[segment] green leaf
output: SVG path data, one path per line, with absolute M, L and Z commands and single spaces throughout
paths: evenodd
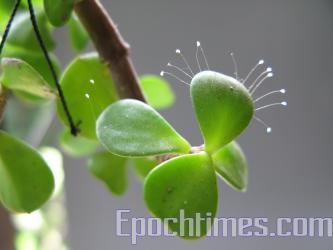
M 53 91 L 46 82 L 40 74 L 32 67 L 27 63 L 21 60 L 12 58 L 3 58 L 1 61 L 1 65 L 3 73 L 0 80 L 3 85 L 12 90 L 17 90 L 42 98 L 51 99 L 55 97 L 55 95 Z
M 252 99 L 246 88 L 239 82 L 233 78 L 222 74 L 211 71 L 203 71 L 194 76 L 191 85 L 191 91 L 192 101 L 196 115 L 198 121 L 205 141 L 205 150 L 211 153 L 227 144 L 236 138 L 248 125 L 251 120 L 254 111 Z
M 55 89 L 54 81 L 50 70 L 43 54 L 39 51 L 32 51 L 21 47 L 10 45 L 12 44 L 7 43 L 5 46 L 3 54 L 4 57 L 15 58 L 20 59 L 28 63 L 29 64 L 36 70 L 41 74 L 48 84 L 50 84 L 51 88 Z M 57 73 L 61 72 L 60 71 L 59 61 L 53 53 L 50 53 L 51 60 L 55 68 Z
M 170 86 L 169 87 L 169 83 L 162 78 L 158 76 L 152 75 L 145 75 L 140 78 L 141 87 L 147 99 L 149 104 L 156 109 L 162 109 L 167 108 L 173 105 L 175 98 L 174 94 Z
M 24 48 L 31 51 L 40 51 L 40 47 L 37 40 L 31 23 L 30 16 L 28 12 L 23 12 L 18 14 L 17 14 L 11 28 L 10 36 L 8 38 L 7 42 L 12 45 Z M 40 11 L 37 11 L 36 16 L 37 22 L 39 26 L 40 32 L 43 38 L 43 40 L 48 50 L 53 50 L 55 47 L 55 43 L 52 38 L 51 33 L 51 29 L 44 13 Z
M 134 161 L 134 165 L 135 171 L 138 177 L 142 180 L 144 180 L 151 170 L 155 168 L 158 164 L 157 160 L 156 160 L 153 158 L 134 158 L 133 161 Z
M 129 99 L 125 99 L 116 102 L 108 107 L 100 116 L 97 121 L 97 135 L 100 142 L 112 153 L 123 156 L 137 157 L 157 155 L 171 153 L 188 153 L 190 150 L 190 144 L 174 130 L 171 126 L 160 114 L 147 104 L 136 100 Z
M 117 97 L 113 82 L 108 70 L 107 66 L 100 62 L 97 54 L 93 53 L 78 57 L 68 66 L 63 75 L 61 81 L 61 85 L 70 111 L 75 123 L 79 125 L 80 135 L 90 139 L 96 139 L 96 119 L 103 110 L 117 99 Z M 62 121 L 67 125 L 67 119 L 64 113 L 61 103 L 57 101 L 58 113 Z
M 177 157 L 163 163 L 152 170 L 146 178 L 144 185 L 144 197 L 149 210 L 156 216 L 162 219 L 171 218 L 176 218 L 178 222 L 169 222 L 169 228 L 179 236 L 187 238 L 195 238 L 203 236 L 207 233 L 207 228 L 211 227 L 206 218 L 214 218 L 217 209 L 218 195 L 216 179 L 216 175 L 208 155 L 205 153 L 201 153 Z M 194 224 L 194 228 L 190 229 L 189 223 L 181 223 L 181 210 L 185 219 L 193 219 Z M 201 218 L 206 220 L 199 221 L 196 217 L 196 213 L 199 213 Z M 197 230 L 195 227 L 196 223 L 201 226 Z
M 54 185 L 54 181 L 52 173 L 46 163 L 36 150 L 6 133 L 0 130 L 0 200 L 8 209 L 14 212 L 31 212 L 41 207 L 50 197 L 53 191 Z
M 89 37 L 86 31 L 83 26 L 80 22 L 74 12 L 69 22 L 69 31 L 70 39 L 72 47 L 78 51 L 81 51 L 85 49 L 88 43 L 89 39 Z
M 78 136 L 74 137 L 70 132 L 68 129 L 64 129 L 60 136 L 60 144 L 63 150 L 67 153 L 73 156 L 78 157 L 89 155 L 93 153 L 97 148 L 99 144 L 99 143 L 93 140 L 87 139 L 81 136 Z
M 73 8 L 74 4 L 74 0 L 44 0 L 44 8 L 50 22 L 55 26 L 63 26 L 70 18 Z
M 217 173 L 221 176 L 223 180 L 233 188 L 239 191 L 246 191 L 248 179 L 248 171 L 246 159 L 239 145 L 234 141 L 233 141 L 216 152 L 212 155 L 212 159 Z
M 117 195 L 121 195 L 126 192 L 127 186 L 127 170 L 126 166 L 127 158 L 121 157 L 111 154 L 108 152 L 101 152 L 103 153 L 98 153 L 92 156 L 88 163 L 88 167 L 91 173 L 99 179 L 105 183 L 105 184 L 111 192 Z

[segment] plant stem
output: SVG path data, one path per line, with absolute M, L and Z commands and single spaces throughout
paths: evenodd
M 0 249 L 5 250 L 15 250 L 15 230 L 11 220 L 11 217 L 8 211 L 0 204 Z
M 83 0 L 74 5 L 74 9 L 78 17 L 90 36 L 96 48 L 96 49 L 104 63 L 108 65 L 109 70 L 114 81 L 118 94 L 120 98 L 131 98 L 146 102 L 144 95 L 140 87 L 136 72 L 129 57 L 129 45 L 125 42 L 111 18 L 109 16 L 104 8 L 98 0 Z
M 0 86 L 0 122 L 2 121 L 3 115 L 5 111 L 6 101 L 7 103 L 7 96 L 8 92 L 1 84 Z

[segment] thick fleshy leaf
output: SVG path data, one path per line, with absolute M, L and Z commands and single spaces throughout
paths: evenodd
M 171 218 L 176 218 L 178 222 L 173 222 L 169 221 L 169 228 L 179 236 L 187 238 L 197 238 L 205 235 L 210 225 L 207 222 L 207 218 L 214 218 L 217 208 L 218 195 L 215 170 L 211 164 L 209 157 L 206 153 L 200 153 L 177 157 L 167 161 L 158 166 L 151 171 L 146 178 L 144 185 L 144 197 L 149 210 L 156 216 L 162 219 Z M 195 225 L 191 228 L 189 223 L 181 223 L 182 214 L 184 219 L 192 219 Z M 195 214 L 198 213 L 203 220 L 199 221 Z M 200 229 L 195 227 L 196 224 L 200 225 Z
M 4 57 L 21 59 L 29 64 L 36 70 L 41 74 L 48 84 L 50 84 L 51 88 L 55 89 L 54 81 L 50 70 L 44 56 L 41 52 L 42 51 L 32 51 L 21 47 L 10 45 L 12 44 L 7 43 L 4 48 L 3 55 Z M 54 65 L 56 72 L 59 73 L 60 69 L 59 62 L 56 56 L 52 53 L 50 53 L 51 60 L 53 65 Z
M 134 165 L 135 171 L 138 177 L 142 180 L 144 180 L 151 170 L 157 166 L 158 164 L 157 160 L 156 160 L 153 158 L 135 158 L 134 161 Z
M 44 6 L 45 12 L 48 18 L 52 25 L 57 26 L 63 26 L 70 18 L 73 8 L 74 4 L 74 0 L 44 0 Z
M 148 156 L 172 153 L 188 153 L 190 150 L 190 144 L 174 130 L 171 126 L 160 114 L 147 104 L 133 99 L 125 99 L 116 102 L 105 109 L 98 119 L 97 122 L 97 135 L 100 142 L 112 153 L 123 156 L 136 157 Z
M 79 125 L 80 135 L 92 139 L 96 139 L 96 120 L 100 113 L 108 106 L 117 99 L 117 97 L 113 82 L 106 65 L 100 62 L 100 60 L 97 54 L 91 53 L 77 58 L 68 66 L 63 75 L 61 81 L 61 85 L 70 111 L 75 123 Z M 66 124 L 68 122 L 63 110 L 62 104 L 58 100 L 58 113 L 62 121 Z
M 29 146 L 6 133 L 0 130 L 0 200 L 8 209 L 14 212 L 31 212 L 42 206 L 50 197 L 54 188 L 54 179 L 51 171 L 43 159 L 38 152 Z
M 12 45 L 20 47 L 27 49 L 31 51 L 40 51 L 40 47 L 34 33 L 33 28 L 31 22 L 29 13 L 27 11 L 18 14 L 15 18 L 11 30 L 10 35 L 7 41 Z M 36 16 L 39 28 L 45 44 L 48 50 L 53 50 L 55 47 L 55 43 L 52 38 L 51 33 L 51 29 L 49 24 L 45 15 L 42 11 L 37 11 Z
M 236 138 L 248 125 L 252 117 L 254 109 L 252 99 L 248 91 L 240 82 L 233 78 L 213 71 L 203 71 L 194 76 L 191 85 L 191 93 L 192 101 L 196 115 L 198 121 L 205 141 L 205 150 L 210 153 L 222 147 Z
M 106 184 L 109 190 L 113 193 L 119 195 L 123 194 L 127 188 L 127 168 L 126 166 L 127 158 L 117 156 L 112 154 L 108 152 L 101 152 L 103 153 L 98 153 L 92 156 L 88 163 L 88 167 L 91 173 Z
M 162 109 L 170 107 L 174 103 L 175 99 L 175 96 L 168 82 L 162 78 L 158 76 L 152 75 L 145 75 L 140 78 L 140 80 L 141 86 L 149 104 L 156 109 Z
M 234 141 L 233 141 L 222 148 L 216 152 L 212 155 L 212 159 L 217 173 L 223 178 L 223 180 L 233 188 L 239 191 L 246 191 L 247 184 L 248 180 L 248 171 L 246 159 L 239 145 Z
M 2 58 L 1 63 L 2 75 L 0 80 L 2 84 L 8 88 L 8 89 L 21 91 L 32 95 L 38 97 L 49 99 L 55 98 L 55 93 L 49 86 L 41 75 L 32 67 L 27 63 L 21 60 L 12 58 Z
M 97 148 L 99 144 L 97 141 L 93 140 L 87 139 L 79 135 L 75 137 L 72 135 L 68 129 L 66 129 L 61 133 L 60 138 L 60 144 L 63 150 L 67 153 L 73 156 L 79 157 L 89 155 L 93 153 Z
M 73 14 L 69 22 L 69 31 L 70 39 L 72 47 L 78 51 L 81 51 L 86 48 L 87 44 L 88 44 L 89 38 L 88 34 L 81 23 L 78 19 L 74 13 Z

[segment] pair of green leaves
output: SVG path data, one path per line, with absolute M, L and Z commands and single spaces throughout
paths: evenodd
M 191 95 L 194 108 L 205 142 L 205 149 L 202 153 L 190 154 L 191 147 L 189 143 L 173 129 L 171 125 L 152 108 L 148 105 L 138 101 L 129 99 L 119 101 L 109 106 L 99 117 L 97 123 L 97 136 L 101 143 L 112 153 L 128 157 L 139 157 L 166 154 L 177 154 L 181 155 L 159 165 L 150 172 L 145 180 L 144 189 L 145 200 L 149 209 L 159 218 L 176 218 L 179 222 L 169 222 L 169 228 L 187 238 L 196 238 L 205 235 L 210 224 L 206 221 L 200 222 L 201 228 L 200 232 L 191 232 L 190 228 L 181 229 L 180 213 L 182 209 L 186 218 L 190 218 L 196 221 L 196 213 L 200 214 L 201 218 L 206 219 L 215 215 L 218 201 L 217 196 L 216 173 L 222 177 L 229 185 L 238 190 L 245 190 L 247 182 L 247 168 L 245 158 L 240 148 L 233 140 L 248 126 L 253 114 L 253 105 L 251 97 L 245 87 L 235 79 L 212 71 L 206 71 L 198 74 L 193 78 L 191 86 Z
M 64 72 L 60 82 L 70 111 L 75 123 L 79 125 L 80 131 L 80 135 L 88 139 L 96 140 L 96 120 L 103 110 L 118 99 L 112 78 L 106 65 L 102 63 L 96 53 L 92 53 L 80 56 L 71 62 Z M 150 104 L 156 108 L 166 108 L 172 105 L 174 101 L 174 95 L 167 82 L 156 76 L 148 75 L 140 78 L 141 86 Z M 58 113 L 62 121 L 66 124 L 68 123 L 60 102 L 58 102 Z

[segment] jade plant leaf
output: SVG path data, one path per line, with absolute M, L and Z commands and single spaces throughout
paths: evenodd
M 217 208 L 218 195 L 215 171 L 207 154 L 203 153 L 180 156 L 167 161 L 154 168 L 147 176 L 144 185 L 144 198 L 149 209 L 155 216 L 163 220 L 167 218 L 176 218 L 177 222 L 168 221 L 169 228 L 179 236 L 187 238 L 197 238 L 205 235 L 209 226 L 207 218 L 214 218 Z M 184 219 L 193 219 L 194 227 L 190 227 L 190 223 L 181 223 L 182 214 Z M 201 219 L 207 219 L 199 221 L 196 217 L 196 213 L 200 214 Z M 201 228 L 195 228 L 196 222 Z
M 212 71 L 204 71 L 199 73 L 192 79 L 191 88 L 191 93 L 192 101 L 198 122 L 205 141 L 205 150 L 210 153 L 222 147 L 236 138 L 248 125 L 251 120 L 254 111 L 252 99 L 246 88 L 234 78 Z
M 136 158 L 132 161 L 134 161 L 134 168 L 137 175 L 141 180 L 144 180 L 151 170 L 155 168 L 158 164 L 157 160 L 153 158 Z
M 17 15 L 12 25 L 11 31 L 7 41 L 9 43 L 12 45 L 21 47 L 27 49 L 31 51 L 40 51 L 40 47 L 34 33 L 30 18 L 29 12 L 22 12 Z M 49 51 L 55 49 L 55 43 L 51 35 L 51 28 L 44 13 L 41 11 L 36 12 L 36 17 L 41 34 L 43 38 L 44 43 Z
M 30 94 L 34 96 L 43 98 L 47 99 L 51 99 L 55 97 L 55 93 L 49 86 L 42 76 L 32 67 L 27 63 L 21 60 L 12 58 L 3 58 L 1 61 L 1 67 L 3 72 L 0 79 L 1 83 L 9 89 L 21 91 Z
M 88 167 L 91 173 L 99 179 L 105 183 L 105 184 L 111 192 L 117 195 L 121 195 L 126 192 L 127 186 L 127 168 L 126 166 L 127 158 L 117 156 L 107 152 L 96 153 L 96 154 L 92 156 L 88 163 Z
M 69 33 L 71 44 L 74 49 L 78 51 L 81 51 L 86 48 L 87 45 L 89 40 L 89 37 L 86 31 L 81 23 L 78 19 L 76 15 L 73 13 L 71 18 L 69 22 Z
M 152 75 L 145 75 L 140 78 L 140 83 L 143 91 L 146 97 L 148 102 L 153 108 L 158 109 L 163 109 L 172 106 L 175 100 L 175 96 L 168 82 L 162 78 L 158 76 Z
M 97 135 L 100 142 L 112 153 L 123 156 L 136 157 L 148 156 L 172 153 L 186 153 L 190 151 L 190 144 L 174 130 L 171 126 L 160 114 L 147 104 L 133 99 L 125 99 L 116 102 L 105 109 L 98 119 L 97 122 Z
M 233 141 L 222 148 L 216 152 L 212 155 L 212 159 L 217 173 L 221 176 L 223 180 L 233 188 L 239 191 L 246 191 L 247 184 L 248 180 L 248 171 L 246 159 L 240 147 L 237 142 Z
M 60 82 L 71 114 L 75 123 L 79 125 L 80 135 L 90 139 L 96 139 L 96 120 L 102 111 L 117 99 L 117 97 L 113 82 L 106 65 L 103 64 L 96 53 L 91 53 L 78 57 L 68 66 L 63 75 Z M 58 109 L 58 113 L 62 121 L 67 125 L 67 120 L 60 102 L 58 99 L 57 105 Z
M 51 171 L 46 163 L 37 151 L 29 146 L 6 133 L 0 130 L 0 200 L 8 209 L 14 212 L 31 212 L 41 207 L 51 196 L 54 188 L 54 179 Z
M 39 51 L 33 51 L 17 46 L 12 45 L 8 43 L 7 43 L 4 49 L 3 54 L 4 57 L 21 59 L 29 64 L 36 70 L 41 74 L 48 84 L 50 84 L 51 88 L 55 89 L 54 81 L 50 70 L 45 59 L 44 55 Z M 56 72 L 59 73 L 60 69 L 59 62 L 56 56 L 52 53 L 50 53 L 51 60 L 53 65 L 54 65 Z
M 74 0 L 44 0 L 44 9 L 47 16 L 52 25 L 57 26 L 63 26 L 70 19 L 74 4 Z
M 72 135 L 68 129 L 64 129 L 60 135 L 60 144 L 63 150 L 67 153 L 73 156 L 78 157 L 85 156 L 93 153 L 97 148 L 99 144 L 97 141 L 88 139 L 83 137 L 79 135 L 75 137 Z

